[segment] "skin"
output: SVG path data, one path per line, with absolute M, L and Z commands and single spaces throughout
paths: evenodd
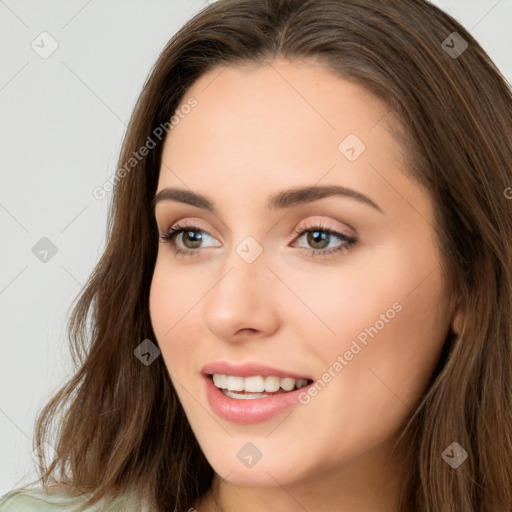
M 426 387 L 449 329 L 459 332 L 462 320 L 459 306 L 449 292 L 439 262 L 443 250 L 437 246 L 431 197 L 419 184 L 406 176 L 407 159 L 398 136 L 398 126 L 385 105 L 363 88 L 336 75 L 313 61 L 299 62 L 277 59 L 269 65 L 217 68 L 200 77 L 184 97 L 195 96 L 199 105 L 175 126 L 165 142 L 157 192 L 168 186 L 190 189 L 211 199 L 218 214 L 174 201 L 161 201 L 154 210 L 159 231 L 165 235 L 169 227 L 186 221 L 204 231 L 202 246 L 180 234 L 174 241 L 177 247 L 197 251 L 193 258 L 177 258 L 171 243 L 160 243 L 150 294 L 151 320 L 167 369 L 201 448 L 216 473 L 214 481 L 223 511 L 303 510 L 352 512 L 395 511 L 404 468 L 400 457 L 390 455 L 391 446 Z M 239 425 L 217 417 L 208 404 L 200 372 L 205 363 L 222 360 L 238 363 L 253 361 L 320 378 L 365 328 L 372 326 L 397 302 L 403 307 L 307 405 L 298 405 L 269 420 L 253 425 Z M 267 209 L 267 197 L 281 190 L 310 185 L 338 185 L 352 188 L 370 198 L 383 212 L 353 198 L 334 196 L 282 210 Z M 304 234 L 298 237 L 293 230 L 305 222 L 312 227 L 318 219 L 326 227 L 358 238 L 354 247 L 328 256 L 306 254 L 308 249 L 323 250 Z M 349 161 L 337 147 L 352 132 L 367 146 L 355 161 Z M 264 252 L 250 265 L 236 253 L 236 247 L 251 235 Z M 248 441 L 257 446 L 263 456 L 251 469 L 243 466 L 236 454 Z M 190 505 L 199 510 L 216 510 L 211 492 L 202 501 Z M 327 250 L 346 243 L 332 236 Z

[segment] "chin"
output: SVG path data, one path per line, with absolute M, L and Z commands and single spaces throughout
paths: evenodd
M 311 472 L 306 465 L 299 446 L 290 447 L 293 455 L 291 457 L 281 451 L 269 450 L 273 455 L 263 455 L 256 461 L 257 450 L 254 444 L 258 444 L 261 448 L 261 452 L 266 451 L 265 442 L 256 441 L 252 446 L 250 441 L 235 438 L 230 440 L 234 449 L 228 449 L 224 446 L 218 449 L 223 449 L 222 453 L 216 452 L 214 447 L 210 450 L 206 447 L 202 447 L 208 461 L 216 473 L 225 480 L 233 484 L 243 486 L 276 486 L 276 481 L 280 485 L 286 485 L 307 478 Z M 243 460 L 252 452 L 253 460 Z

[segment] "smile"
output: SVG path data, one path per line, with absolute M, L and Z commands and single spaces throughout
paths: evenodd
M 282 378 L 275 376 L 254 376 L 244 377 L 219 374 L 213 374 L 213 382 L 217 388 L 223 391 L 224 395 L 232 398 L 242 400 L 263 398 L 289 392 L 306 386 L 308 383 L 308 379 L 296 379 L 289 377 Z
M 300 404 L 299 399 L 300 394 L 306 392 L 313 383 L 312 380 L 266 376 L 235 377 L 224 374 L 202 375 L 204 381 L 206 398 L 212 412 L 220 418 L 233 423 L 244 424 L 253 424 L 267 421 L 279 415 L 288 409 Z M 279 387 L 277 391 L 271 392 L 266 391 L 266 380 L 270 377 L 269 384 L 273 390 L 279 381 Z M 240 381 L 245 389 L 239 390 L 228 389 L 228 378 L 230 387 L 240 388 Z M 246 391 L 246 385 L 249 390 L 256 389 L 262 389 L 262 391 Z M 283 385 L 291 390 L 287 390 L 281 387 Z M 226 388 L 220 388 L 223 384 Z

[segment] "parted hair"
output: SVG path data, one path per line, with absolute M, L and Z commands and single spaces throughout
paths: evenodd
M 435 228 L 442 258 L 441 264 L 453 294 L 459 296 L 464 312 L 464 326 L 459 334 L 450 330 L 430 382 L 402 428 L 409 435 L 405 462 L 409 469 L 400 498 L 400 512 L 510 512 L 512 508 L 512 188 L 512 88 L 480 45 L 460 23 L 425 0 L 218 0 L 197 13 L 170 39 L 151 69 L 132 114 L 117 164 L 121 169 L 158 126 L 168 123 L 193 83 L 210 69 L 248 64 L 267 65 L 277 58 L 319 62 L 341 77 L 355 82 L 383 101 L 396 116 L 408 161 L 407 172 L 429 192 L 435 209 Z M 149 317 L 149 291 L 158 248 L 158 234 L 152 202 L 157 187 L 164 137 L 115 184 L 107 222 L 107 242 L 102 256 L 73 305 L 68 327 L 74 373 L 37 414 L 34 447 L 44 463 L 37 481 L 45 487 L 56 482 L 69 484 L 73 494 L 88 496 L 84 506 L 128 492 L 155 511 L 185 511 L 211 488 L 214 472 L 197 443 L 161 357 L 146 367 L 133 353 L 144 339 L 156 340 Z M 456 470 L 442 459 L 443 451 L 455 441 L 467 451 L 469 458 Z M 47 461 L 44 442 L 55 448 L 55 455 Z M 467 46 L 458 56 L 453 50 L 463 38 Z

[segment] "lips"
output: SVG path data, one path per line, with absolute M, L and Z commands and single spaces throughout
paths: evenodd
M 313 380 L 307 375 L 303 375 L 290 371 L 250 362 L 239 365 L 223 362 L 216 362 L 205 365 L 202 369 L 205 390 L 208 402 L 213 412 L 221 418 L 234 423 L 245 424 L 264 422 L 278 415 L 287 409 L 299 404 L 299 394 L 305 392 L 313 384 Z M 292 379 L 308 381 L 310 383 L 298 389 L 285 392 L 281 389 L 274 393 L 253 393 L 252 399 L 241 399 L 240 393 L 232 392 L 220 389 L 214 384 L 213 375 L 228 375 L 232 377 L 277 377 L 283 379 Z
M 281 378 L 292 378 L 296 380 L 302 379 L 309 380 L 314 380 L 311 376 L 260 364 L 255 362 L 248 362 L 236 365 L 228 362 L 219 361 L 207 364 L 202 368 L 201 372 L 206 375 L 218 374 L 243 377 L 260 376 L 275 376 Z

